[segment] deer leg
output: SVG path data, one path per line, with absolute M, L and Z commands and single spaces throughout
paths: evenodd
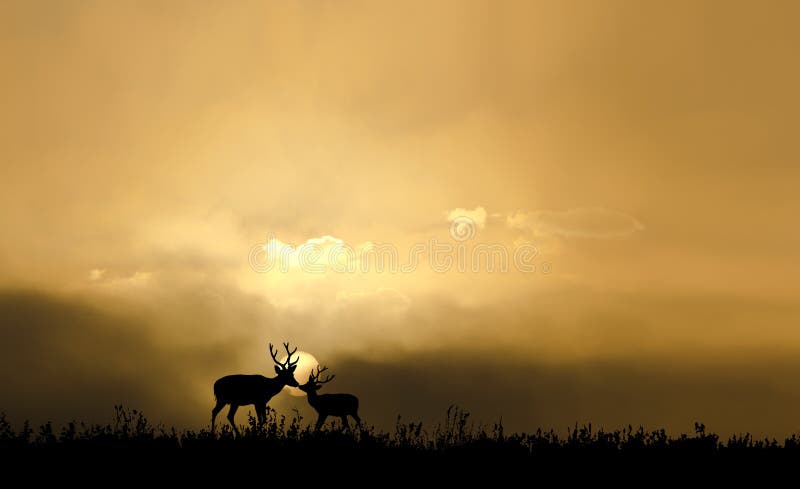
M 315 429 L 318 431 L 323 425 L 327 417 L 327 415 L 320 414 L 316 423 Z
M 237 436 L 239 435 L 239 431 L 235 423 L 235 415 L 239 407 L 239 404 L 231 404 L 230 407 L 227 418 Z
M 342 420 L 343 430 L 349 430 L 349 425 L 347 417 L 347 415 L 342 415 L 344 416 L 340 416 L 341 420 Z
M 215 429 L 215 418 L 225 405 L 225 403 L 221 401 L 218 400 L 216 405 L 215 406 L 212 410 L 211 425 L 211 432 L 214 433 Z
M 256 407 L 255 407 L 259 425 L 264 425 L 266 422 L 266 405 L 256 405 Z

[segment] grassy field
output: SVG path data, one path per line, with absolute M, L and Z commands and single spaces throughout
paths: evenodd
M 276 460 L 295 460 L 306 454 L 331 458 L 437 461 L 479 460 L 521 465 L 558 460 L 720 460 L 748 458 L 800 458 L 800 439 L 796 434 L 783 439 L 755 439 L 747 434 L 723 439 L 706 431 L 702 424 L 695 424 L 695 433 L 671 435 L 662 430 L 652 431 L 631 427 L 610 431 L 575 425 L 560 432 L 538 429 L 529 433 L 506 433 L 501 424 L 486 426 L 472 424 L 468 413 L 455 407 L 449 409 L 442 423 L 428 427 L 398 418 L 394 431 L 385 432 L 369 427 L 345 431 L 336 426 L 316 431 L 300 416 L 287 417 L 271 410 L 266 424 L 260 427 L 252 415 L 237 439 L 228 425 L 224 424 L 213 434 L 207 429 L 193 431 L 152 425 L 143 413 L 117 406 L 113 422 L 106 424 L 86 424 L 73 422 L 56 429 L 50 422 L 34 428 L 27 422 L 15 429 L 5 415 L 0 414 L 0 447 L 6 455 L 31 456 L 67 455 L 78 453 L 165 455 L 202 457 L 250 454 L 265 454 Z

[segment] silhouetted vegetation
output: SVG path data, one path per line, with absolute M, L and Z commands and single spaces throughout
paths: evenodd
M 51 422 L 35 428 L 26 422 L 14 430 L 4 415 L 0 415 L 0 458 L 6 467 L 22 469 L 21 473 L 58 482 L 73 480 L 103 484 L 168 482 L 175 483 L 263 483 L 266 477 L 272 485 L 282 478 L 290 482 L 315 480 L 348 484 L 355 479 L 371 485 L 412 484 L 436 480 L 447 486 L 474 484 L 478 477 L 541 485 L 551 478 L 584 484 L 644 485 L 669 480 L 679 483 L 704 479 L 719 484 L 720 478 L 739 480 L 746 473 L 762 476 L 792 472 L 800 455 L 800 437 L 793 435 L 780 442 L 773 439 L 755 439 L 747 434 L 723 440 L 697 423 L 694 433 L 671 436 L 663 430 L 649 431 L 631 426 L 613 431 L 575 425 L 561 432 L 539 429 L 531 433 L 506 433 L 501 423 L 485 426 L 472 423 L 468 412 L 452 407 L 443 422 L 430 427 L 398 418 L 394 430 L 383 432 L 365 424 L 359 429 L 342 430 L 339 423 L 318 431 L 296 414 L 288 417 L 270 409 L 263 425 L 252 415 L 238 437 L 227 424 L 215 433 L 207 429 L 183 430 L 152 425 L 141 412 L 117 407 L 113 422 L 106 424 L 69 423 L 56 429 Z
M 88 424 L 73 422 L 57 429 L 50 422 L 33 429 L 28 422 L 15 429 L 4 414 L 0 414 L 0 446 L 5 451 L 32 452 L 65 451 L 87 449 L 118 449 L 166 452 L 213 452 L 236 451 L 243 448 L 287 455 L 296 452 L 316 451 L 333 454 L 382 454 L 428 457 L 458 457 L 475 455 L 508 460 L 532 460 L 563 456 L 582 457 L 669 456 L 682 455 L 716 458 L 746 453 L 795 453 L 800 457 L 800 437 L 794 434 L 780 442 L 774 439 L 755 439 L 748 434 L 733 436 L 726 440 L 706 431 L 705 426 L 697 422 L 694 434 L 669 435 L 663 430 L 650 431 L 632 427 L 611 431 L 576 425 L 560 433 L 553 430 L 537 430 L 531 433 L 506 433 L 501 423 L 486 426 L 473 424 L 468 413 L 455 407 L 449 409 L 443 422 L 429 428 L 420 423 L 408 422 L 399 417 L 393 432 L 380 431 L 366 425 L 357 430 L 341 430 L 339 426 L 317 431 L 298 415 L 288 417 L 269 410 L 265 424 L 260 424 L 252 415 L 238 438 L 229 426 L 224 425 L 215 434 L 208 430 L 180 430 L 152 425 L 141 412 L 117 406 L 113 422 L 106 424 Z

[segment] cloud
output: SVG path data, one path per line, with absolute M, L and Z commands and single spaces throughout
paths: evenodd
M 101 274 L 95 276 L 93 269 L 90 280 L 95 283 L 99 289 L 110 292 L 125 293 L 131 290 L 141 289 L 148 286 L 152 283 L 153 275 L 151 272 L 137 271 L 128 276 L 120 276 L 103 280 L 106 274 L 106 270 L 103 270 Z
M 479 229 L 483 229 L 485 227 L 487 218 L 487 212 L 484 207 L 478 206 L 473 209 L 457 208 L 450 210 L 446 212 L 447 220 L 451 222 L 460 217 L 465 217 L 471 219 L 476 224 Z
M 530 231 L 538 235 L 572 238 L 601 239 L 626 237 L 643 230 L 644 226 L 637 218 L 625 213 L 600 207 L 583 207 L 562 211 L 540 210 L 528 212 L 517 212 L 507 217 L 506 222 L 509 228 Z
M 746 430 L 757 435 L 785 435 L 796 430 L 796 392 L 777 388 L 770 379 L 776 376 L 800 378 L 800 362 L 786 358 L 760 364 L 756 360 L 710 366 L 695 362 L 628 360 L 591 361 L 565 364 L 549 364 L 535 358 L 519 358 L 496 351 L 473 352 L 440 350 L 415 353 L 372 362 L 354 358 L 333 359 L 328 365 L 337 375 L 336 382 L 325 388 L 328 392 L 350 392 L 360 396 L 361 414 L 367 421 L 384 427 L 393 425 L 399 414 L 407 421 L 422 421 L 429 425 L 441 421 L 448 406 L 455 404 L 470 412 L 473 421 L 491 425 L 501 419 L 508 430 L 529 432 L 539 427 L 561 431 L 577 422 L 612 429 L 641 425 L 651 429 L 665 428 L 672 432 L 691 432 L 694 421 L 704 422 L 714 431 L 729 434 Z
M 4 411 L 17 421 L 28 418 L 38 422 L 49 418 L 61 423 L 72 418 L 98 422 L 109 418 L 114 404 L 120 404 L 145 410 L 155 418 L 178 423 L 189 420 L 197 421 L 200 413 L 191 414 L 198 401 L 194 382 L 198 377 L 213 376 L 213 371 L 223 371 L 226 364 L 232 363 L 232 350 L 219 347 L 179 347 L 158 342 L 148 321 L 122 314 L 109 313 L 83 303 L 30 292 L 7 291 L 0 294 L 0 393 L 0 411 Z
M 336 300 L 341 307 L 352 309 L 358 309 L 365 313 L 369 313 L 369 317 L 390 318 L 407 312 L 411 304 L 411 299 L 399 291 L 392 288 L 380 287 L 372 291 L 341 291 L 337 293 Z
M 296 246 L 282 241 L 274 237 L 270 237 L 265 244 L 258 244 L 251 247 L 249 258 L 249 264 L 252 270 L 261 273 L 265 273 L 275 270 L 285 273 L 291 271 L 300 271 L 306 273 L 321 273 L 325 271 L 331 266 L 333 258 L 337 257 L 337 250 L 346 251 L 353 250 L 342 240 L 330 235 L 325 235 L 318 237 L 313 237 Z M 340 249 L 347 246 L 346 250 Z
M 95 268 L 95 269 L 90 270 L 88 276 L 90 280 L 95 281 L 102 279 L 106 272 L 106 269 L 99 269 Z
M 502 417 L 508 429 L 521 430 L 541 426 L 561 428 L 579 420 L 614 428 L 631 422 L 684 431 L 697 419 L 718 430 L 745 430 L 777 434 L 789 433 L 797 418 L 792 410 L 800 382 L 800 365 L 792 358 L 797 346 L 783 343 L 783 352 L 774 347 L 785 335 L 772 319 L 790 310 L 798 318 L 797 305 L 771 305 L 773 314 L 765 317 L 760 304 L 692 299 L 677 304 L 674 297 L 639 299 L 595 293 L 593 306 L 575 300 L 582 295 L 540 294 L 534 300 L 508 308 L 502 306 L 466 307 L 431 295 L 409 299 L 393 288 L 338 293 L 339 308 L 325 320 L 314 314 L 272 308 L 265 300 L 211 283 L 175 290 L 157 282 L 149 291 L 158 300 L 125 303 L 110 295 L 89 305 L 81 299 L 15 291 L 0 292 L 0 411 L 6 411 L 15 423 L 27 417 L 33 419 L 105 421 L 114 403 L 143 409 L 152 419 L 191 428 L 206 424 L 212 401 L 210 387 L 216 378 L 231 373 L 270 373 L 266 342 L 290 341 L 330 366 L 338 378 L 326 391 L 359 394 L 366 420 L 390 430 L 398 413 L 406 419 L 438 420 L 449 404 L 458 404 L 486 423 Z M 298 406 L 307 420 L 312 416 L 304 399 L 280 395 L 270 405 L 283 414 Z M 764 322 L 758 342 L 742 334 L 749 331 L 753 316 Z

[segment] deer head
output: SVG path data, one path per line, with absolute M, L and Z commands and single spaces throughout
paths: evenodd
M 287 353 L 287 357 L 284 362 L 280 362 L 277 358 L 278 350 L 273 348 L 273 344 L 269 344 L 270 353 L 275 364 L 275 371 L 278 376 L 277 378 L 286 385 L 298 388 L 299 384 L 293 375 L 299 361 L 299 357 L 292 362 L 292 355 L 297 352 L 297 347 L 290 351 L 288 343 L 283 343 Z
M 310 374 L 307 382 L 299 387 L 299 389 L 307 393 L 312 395 L 322 387 L 322 385 L 331 381 L 335 378 L 335 375 L 327 375 L 325 379 L 321 380 L 320 379 L 321 374 L 327 370 L 326 366 L 321 369 L 317 365 L 315 373 L 313 370 Z
M 351 416 L 359 426 L 361 422 L 358 412 L 358 408 L 359 402 L 357 397 L 351 394 L 328 394 L 318 395 L 317 392 L 325 383 L 332 381 L 335 377 L 334 375 L 327 375 L 323 380 L 320 375 L 327 370 L 327 367 L 321 367 L 317 366 L 315 371 L 310 374 L 307 382 L 301 386 L 299 388 L 307 394 L 307 399 L 309 403 L 318 413 L 318 418 L 315 426 L 318 431 L 321 428 L 328 416 L 335 416 L 341 418 L 343 427 L 349 428 L 347 417 Z

